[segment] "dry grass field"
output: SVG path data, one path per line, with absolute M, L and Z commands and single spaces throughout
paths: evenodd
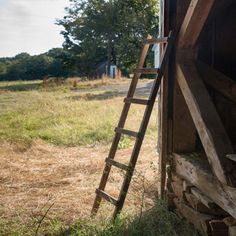
M 107 228 L 106 222 L 111 214 L 112 207 L 108 204 L 103 204 L 97 220 L 100 221 L 99 225 L 89 218 L 94 196 L 94 192 L 99 182 L 103 167 L 120 113 L 129 81 L 78 81 L 70 80 L 60 85 L 52 83 L 46 85 L 38 81 L 26 82 L 0 82 L 0 89 L 0 230 L 0 235 L 123 235 L 127 219 L 131 220 L 131 216 L 141 216 L 149 209 L 153 208 L 157 201 L 158 165 L 158 157 L 156 152 L 157 134 L 157 109 L 154 110 L 125 206 L 124 215 L 130 215 L 112 228 Z M 173 213 L 169 213 L 161 206 L 163 221 L 163 226 L 155 232 L 166 232 L 158 235 L 173 235 L 173 231 L 178 235 L 188 235 L 190 229 Z M 123 136 L 117 155 L 117 159 L 123 162 L 127 162 L 133 146 L 134 140 Z M 133 106 L 126 127 L 136 131 L 139 126 L 144 108 L 139 106 Z M 113 195 L 117 197 L 123 174 L 114 168 L 106 190 Z M 142 81 L 137 96 L 147 96 L 150 86 L 150 82 Z M 134 228 L 132 232 L 126 235 L 144 235 Z M 176 223 L 182 230 L 182 234 L 178 234 L 176 230 Z M 73 231 L 68 230 L 74 225 Z M 154 230 L 150 225 L 150 230 Z

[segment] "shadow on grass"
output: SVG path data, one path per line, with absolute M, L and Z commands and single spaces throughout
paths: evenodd
M 165 204 L 159 202 L 156 206 L 149 210 L 135 217 L 128 216 L 122 216 L 118 217 L 115 221 L 106 221 L 95 222 L 91 220 L 85 221 L 80 221 L 70 228 L 57 234 L 52 234 L 59 236 L 66 236 L 68 235 L 75 236 L 124 236 L 122 235 L 135 236 L 155 236 L 153 235 L 162 236 L 198 236 L 203 235 L 198 232 L 189 224 L 185 220 L 181 219 L 172 211 L 168 210 Z
M 4 91 L 26 91 L 35 90 L 39 89 L 40 85 L 40 83 L 19 83 L 15 84 L 11 84 L 4 86 L 0 87 L 0 92 L 1 90 Z

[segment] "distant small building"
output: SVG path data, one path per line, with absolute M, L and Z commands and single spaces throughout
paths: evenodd
M 109 77 L 115 79 L 120 79 L 122 75 L 121 71 L 118 67 L 118 66 L 113 64 L 110 66 L 110 70 Z
M 104 62 L 99 63 L 96 68 L 95 72 L 95 76 L 96 78 L 100 78 L 105 74 L 109 76 L 109 77 L 113 79 L 118 78 L 122 77 L 121 76 L 121 71 L 118 67 L 117 65 L 113 64 L 110 65 L 110 69 L 108 75 L 107 73 L 107 69 L 108 65 L 107 61 L 102 61 Z

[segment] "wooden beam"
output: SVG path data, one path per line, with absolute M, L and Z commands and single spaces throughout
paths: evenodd
M 178 212 L 186 218 L 188 222 L 192 223 L 197 229 L 206 233 L 209 232 L 209 221 L 214 218 L 214 216 L 200 213 L 186 205 L 182 202 L 176 198 L 175 197 L 174 202 L 175 204 Z
M 184 194 L 191 207 L 200 212 L 201 213 L 203 213 L 218 216 L 228 216 L 228 213 L 222 209 L 205 195 L 201 193 L 202 196 L 200 196 L 200 199 L 198 194 L 197 196 L 192 193 L 189 193 L 185 192 Z M 205 199 L 209 199 L 209 200 L 206 205 L 206 203 Z M 193 189 L 197 189 L 196 187 L 193 187 Z M 198 191 L 200 190 L 196 190 Z
M 234 102 L 236 102 L 236 82 L 231 79 L 222 73 L 218 71 L 215 70 L 203 62 L 198 61 L 196 62 L 197 68 L 198 70 L 205 83 L 220 93 L 227 98 Z
M 194 47 L 199 36 L 205 23 L 214 2 L 214 0 L 191 0 L 189 7 L 180 30 L 179 37 L 179 48 L 186 49 L 192 48 Z
M 161 82 L 158 109 L 158 137 L 159 160 L 159 169 L 160 179 L 158 187 L 158 190 L 161 198 L 163 199 L 165 198 L 166 182 L 166 170 L 168 151 L 168 101 L 168 94 L 169 90 L 168 86 L 169 76 L 168 72 L 169 70 L 169 62 Z M 170 0 L 160 0 L 160 16 L 162 20 L 160 25 L 160 29 L 159 33 L 162 38 L 169 33 L 170 29 L 169 30 L 170 10 Z M 160 48 L 161 55 L 164 51 L 164 45 L 162 44 Z M 161 61 L 161 56 L 160 59 Z
M 182 199 L 184 195 L 184 193 L 183 184 L 181 183 L 175 182 L 171 182 L 171 186 L 173 191 L 177 198 L 178 197 L 180 199 Z
M 184 193 L 186 199 L 188 203 L 192 208 L 201 213 L 212 215 L 217 215 L 213 213 L 215 213 L 215 210 L 212 209 L 207 207 L 196 197 L 194 195 L 190 193 Z
M 191 189 L 191 193 L 205 205 L 206 207 L 211 208 L 215 208 L 215 203 L 210 199 L 203 194 L 195 187 L 194 187 Z
M 196 147 L 197 133 L 194 123 L 189 111 L 182 93 L 179 87 L 177 80 L 174 81 L 173 108 L 173 138 L 172 142 L 173 142 L 172 146 L 173 152 L 181 152 L 179 153 L 185 152 L 189 153 L 194 151 Z
M 171 107 L 168 109 L 174 111 L 171 113 L 172 119 L 172 148 L 171 152 L 185 152 L 189 153 L 194 151 L 196 147 L 197 133 L 193 122 L 187 106 L 178 84 L 176 79 L 175 66 L 176 59 L 174 56 L 171 60 L 172 67 L 170 77 L 171 75 L 171 80 L 169 102 L 173 108 Z M 176 7 L 176 11 L 174 19 L 172 19 L 174 25 L 174 29 L 177 31 L 179 30 L 182 24 L 191 0 L 176 0 L 175 3 Z
M 221 182 L 228 185 L 235 186 L 235 179 L 232 173 L 234 164 L 227 160 L 226 155 L 233 152 L 233 148 L 217 112 L 206 89 L 204 84 L 199 75 L 195 65 L 193 61 L 189 60 L 188 61 L 177 63 L 177 80 L 178 82 L 186 102 L 192 117 L 202 143 L 209 161 L 212 170 L 215 175 L 219 180 Z
M 159 105 L 160 109 L 159 108 L 160 116 L 160 124 L 159 145 L 160 149 L 159 154 L 159 166 L 160 182 L 160 186 L 159 188 L 160 196 L 163 200 L 165 195 L 166 179 L 166 170 L 168 151 L 168 70 L 166 70 L 164 79 L 162 80 L 160 92 L 161 93 Z
M 207 163 L 200 162 L 200 160 L 191 158 L 190 156 L 184 155 L 174 154 L 173 160 L 173 164 L 175 168 L 176 173 L 181 177 L 185 179 L 195 186 L 203 193 L 212 200 L 223 209 L 235 218 L 236 218 L 236 189 L 221 183 L 211 174 L 209 168 L 207 168 Z

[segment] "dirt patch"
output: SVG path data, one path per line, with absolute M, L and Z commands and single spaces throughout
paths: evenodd
M 94 192 L 99 183 L 105 159 L 110 146 L 100 145 L 84 147 L 70 147 L 68 148 L 55 146 L 38 141 L 30 147 L 26 148 L 6 143 L 0 145 L 0 218 L 9 219 L 17 217 L 23 220 L 43 215 L 46 210 L 53 204 L 47 217 L 60 219 L 62 222 L 70 223 L 81 217 L 85 217 L 89 216 L 94 198 Z M 146 140 L 142 149 L 135 175 L 125 207 L 127 209 L 136 209 L 141 204 L 140 197 L 142 198 L 143 190 L 145 188 L 146 204 L 153 204 L 151 199 L 155 197 L 157 189 L 157 156 L 155 147 L 156 145 L 156 140 Z M 122 174 L 117 171 L 111 177 L 107 191 L 112 194 L 117 195 L 120 181 L 122 180 Z M 126 163 L 132 149 L 119 150 L 119 159 Z M 107 213 L 110 208 L 105 206 Z M 143 182 L 143 175 L 146 179 Z

